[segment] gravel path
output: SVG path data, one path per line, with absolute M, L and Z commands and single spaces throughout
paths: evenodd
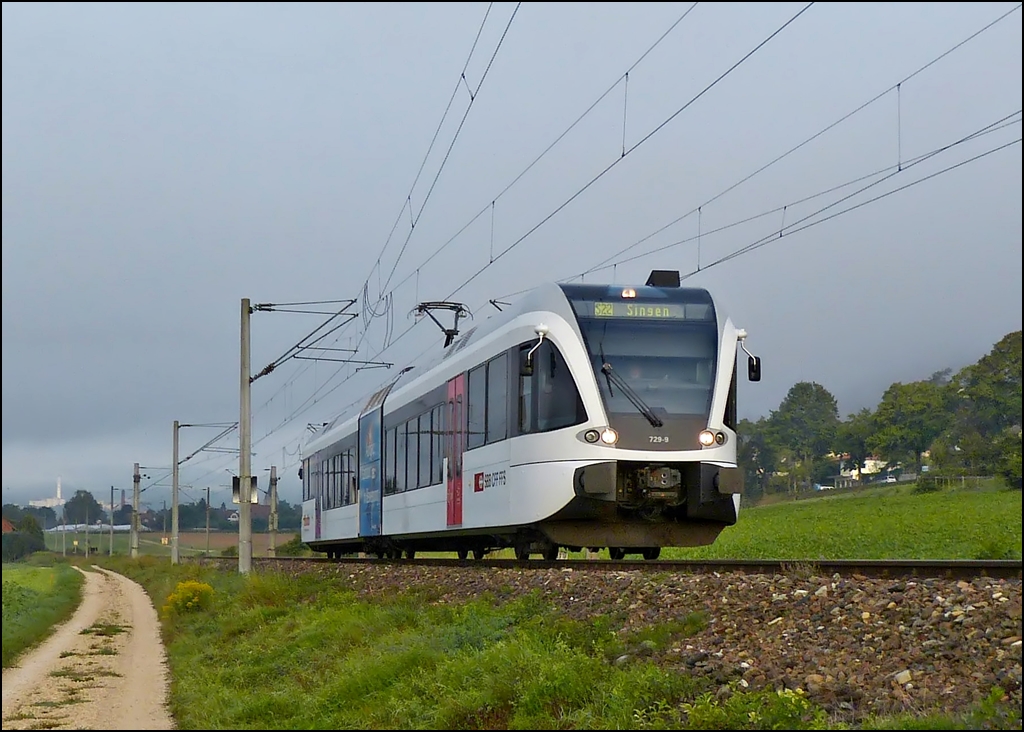
M 18 665 L 3 670 L 2 708 L 3 729 L 46 729 L 145 730 L 174 729 L 174 724 L 167 710 L 168 678 L 156 611 L 142 587 L 123 576 L 96 567 L 94 571 L 86 571 L 82 602 L 72 618 L 64 624 L 44 643 L 20 659 Z
M 437 593 L 437 602 L 459 602 L 489 594 L 500 601 L 536 589 L 568 616 L 583 621 L 600 616 L 615 618 L 631 657 L 643 656 L 666 668 L 709 676 L 722 686 L 734 681 L 742 688 L 800 688 L 837 719 L 854 722 L 874 714 L 964 712 L 1000 686 L 1020 709 L 1022 672 L 1021 581 L 980 578 L 970 581 L 947 579 L 871 579 L 862 577 L 717 574 L 701 575 L 631 571 L 612 572 L 545 570 L 427 568 L 411 562 L 403 566 L 308 565 L 308 570 L 338 577 L 368 598 L 388 596 L 401 589 L 418 585 Z M 697 611 L 707 619 L 707 627 L 693 637 L 676 639 L 664 649 L 630 640 L 633 631 L 657 623 L 682 619 Z

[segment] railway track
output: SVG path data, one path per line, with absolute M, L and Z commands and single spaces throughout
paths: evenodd
M 502 559 L 465 560 L 427 557 L 414 559 L 384 560 L 373 558 L 349 557 L 330 559 L 319 557 L 253 557 L 253 565 L 259 567 L 279 566 L 295 563 L 372 564 L 376 565 L 438 567 L 460 567 L 468 570 L 487 569 L 559 570 L 597 572 L 603 571 L 614 572 L 633 571 L 699 574 L 726 573 L 756 574 L 861 576 L 873 578 L 902 578 L 909 577 L 969 579 L 979 577 L 991 577 L 999 579 L 1022 579 L 1022 564 L 1020 560 L 709 560 L 600 560 L 568 559 L 555 561 Z M 200 561 L 235 565 L 237 558 L 207 558 Z

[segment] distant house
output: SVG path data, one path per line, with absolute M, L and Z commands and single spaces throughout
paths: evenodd
M 2 519 L 2 532 L 3 534 L 15 532 L 17 530 L 12 523 L 4 516 Z
M 270 510 L 270 506 L 261 504 L 253 504 L 250 508 L 250 519 L 260 519 L 265 520 L 269 519 Z M 240 518 L 238 510 L 232 510 L 226 517 L 229 522 L 233 523 L 237 523 Z
M 865 457 L 863 469 L 849 463 L 850 458 L 849 454 L 844 454 L 839 456 L 842 467 L 838 474 L 842 477 L 854 481 L 860 481 L 870 476 L 874 476 L 883 472 L 886 468 L 888 463 L 884 460 L 876 456 Z

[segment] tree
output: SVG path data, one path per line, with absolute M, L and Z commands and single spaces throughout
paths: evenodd
M 1003 474 L 1011 485 L 1020 482 L 1013 479 L 1015 465 L 1019 465 L 1020 437 L 1022 418 L 1022 391 L 1021 330 L 1005 335 L 991 351 L 976 363 L 961 370 L 949 385 L 953 418 L 946 440 L 950 447 L 944 454 L 944 468 L 962 472 Z
M 837 428 L 834 449 L 836 453 L 849 455 L 850 468 L 863 469 L 865 460 L 871 453 L 867 444 L 875 429 L 874 416 L 871 410 L 863 407 L 859 412 L 849 415 L 847 421 L 840 423 Z
M 102 507 L 96 500 L 91 493 L 85 490 L 77 490 L 72 498 L 65 503 L 65 516 L 68 523 L 78 524 L 83 523 L 91 523 L 104 518 L 105 512 Z
M 57 525 L 57 520 L 56 515 L 52 508 L 44 507 L 29 506 L 24 508 L 13 504 L 4 504 L 2 508 L 3 514 L 6 518 L 16 525 L 25 515 L 30 515 L 34 517 L 39 525 L 44 529 L 53 527 Z
M 44 540 L 44 532 L 37 519 L 31 514 L 25 513 L 19 520 L 16 527 L 18 531 L 35 537 L 40 540 Z
M 962 370 L 953 381 L 963 407 L 965 401 L 975 426 L 983 436 L 993 436 L 1012 427 L 1020 428 L 1022 423 L 1022 331 L 1015 331 L 1005 336 L 995 345 L 990 353 L 982 358 L 975 364 Z
M 51 507 L 40 507 L 30 506 L 24 509 L 24 512 L 35 517 L 44 530 L 50 528 L 57 526 L 58 520 L 56 512 Z
M 930 381 L 919 381 L 906 384 L 898 382 L 892 384 L 885 392 L 875 414 L 876 430 L 866 443 L 869 448 L 893 465 L 911 455 L 916 472 L 920 473 L 921 455 L 941 433 L 948 420 L 945 388 Z
M 799 467 L 794 464 L 790 470 L 808 482 L 813 472 L 813 466 L 816 458 L 828 453 L 835 441 L 835 436 L 839 421 L 836 399 L 826 388 L 814 382 L 799 382 L 790 389 L 777 411 L 772 412 L 769 420 L 778 446 L 789 450 L 802 463 Z
M 743 418 L 737 427 L 738 441 L 737 458 L 744 477 L 745 493 L 750 497 L 755 499 L 768 493 L 771 479 L 777 468 L 778 460 L 778 453 L 773 443 L 768 421 L 762 417 L 755 423 Z
M 278 509 L 278 527 L 282 530 L 299 530 L 301 527 L 301 521 L 302 517 L 301 504 L 291 504 L 287 501 L 283 500 L 279 500 Z

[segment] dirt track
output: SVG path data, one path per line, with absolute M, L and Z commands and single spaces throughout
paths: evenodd
M 20 659 L 18 665 L 4 670 L 2 677 L 2 707 L 3 729 L 121 729 L 144 730 L 174 729 L 174 723 L 167 708 L 169 680 L 156 612 L 147 594 L 138 584 L 118 574 L 94 566 L 94 571 L 86 571 L 82 603 L 72 618 L 58 629 L 46 642 Z

